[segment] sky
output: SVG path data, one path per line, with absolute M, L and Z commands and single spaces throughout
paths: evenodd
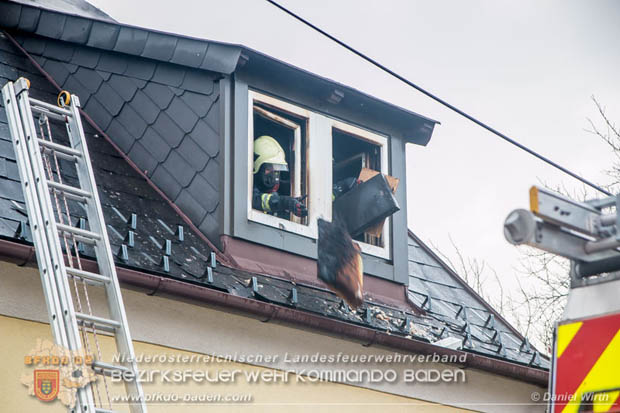
M 458 0 L 444 1 L 278 0 L 284 6 L 424 88 L 502 132 L 591 181 L 605 184 L 609 181 L 604 172 L 615 160 L 605 143 L 588 132 L 588 117 L 601 124 L 591 97 L 595 96 L 605 107 L 610 118 L 620 123 L 620 46 L 620 2 L 612 0 L 587 1 L 563 0 L 548 1 Z M 486 131 L 383 72 L 262 0 L 178 0 L 174 2 L 143 0 L 94 0 L 89 1 L 120 22 L 206 39 L 241 44 L 441 122 L 427 147 L 407 145 L 408 226 L 421 238 L 455 260 L 454 242 L 464 256 L 486 261 L 509 289 L 514 287 L 521 252 L 506 242 L 502 232 L 504 218 L 515 208 L 528 208 L 528 187 L 542 182 L 578 191 L 583 185 Z

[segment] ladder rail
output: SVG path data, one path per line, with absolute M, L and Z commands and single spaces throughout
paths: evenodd
M 51 269 L 51 260 L 47 241 L 39 223 L 44 221 L 40 218 L 39 201 L 36 191 L 30 183 L 34 181 L 31 168 L 25 167 L 31 163 L 24 147 L 25 135 L 22 124 L 18 120 L 19 109 L 13 83 L 8 82 L 3 88 L 2 92 L 14 149 L 17 159 L 17 165 L 21 180 L 21 184 L 28 213 L 35 250 L 51 328 L 53 337 L 56 343 L 68 348 L 67 337 L 64 323 L 61 316 L 62 312 L 57 291 L 53 285 L 54 281 Z
M 96 336 L 101 332 L 113 333 L 121 362 L 117 367 L 98 360 L 101 372 L 115 369 L 138 372 L 134 350 L 113 256 L 80 115 L 80 104 L 77 96 L 71 95 L 68 105 L 58 107 L 29 97 L 29 84 L 24 78 L 14 82 L 7 82 L 2 91 L 32 232 L 52 333 L 56 343 L 72 351 L 80 351 L 84 344 L 90 352 L 89 334 L 93 335 L 99 358 L 103 356 Z M 67 265 L 61 243 L 62 238 L 68 250 L 67 238 L 72 240 L 74 249 L 77 242 L 92 243 L 99 271 L 91 272 L 82 269 L 79 252 L 66 251 Z M 94 392 L 98 386 L 91 384 L 77 389 L 77 404 L 71 412 L 107 412 L 112 411 L 95 405 Z M 137 381 L 125 381 L 126 394 L 132 398 L 128 405 L 132 413 L 147 413 L 141 384 Z M 103 317 L 94 314 L 87 292 L 87 284 L 104 288 L 108 313 Z M 73 227 L 66 199 L 76 199 L 84 207 L 89 225 L 89 230 Z M 78 176 L 78 186 L 64 184 L 56 158 L 72 161 Z M 52 142 L 49 118 L 64 122 L 69 141 L 69 146 Z M 83 283 L 87 309 L 83 311 L 77 284 L 74 296 L 69 284 L 70 278 Z M 33 112 L 41 117 L 39 126 L 46 123 L 48 139 L 41 128 L 41 139 L 35 126 Z M 57 172 L 53 167 L 46 154 L 53 157 Z M 64 201 L 64 213 L 58 202 L 58 197 Z M 56 200 L 56 211 L 51 197 Z
M 82 343 L 79 331 L 66 271 L 64 257 L 58 236 L 58 231 L 51 200 L 44 167 L 40 153 L 35 125 L 29 100 L 29 95 L 27 85 L 18 85 L 22 89 L 18 92 L 17 101 L 24 127 L 26 151 L 29 157 L 34 179 L 33 183 L 39 198 L 39 203 L 38 207 L 41 213 L 42 222 L 40 222 L 43 230 L 46 234 L 47 244 L 49 249 L 54 278 L 61 308 L 61 314 L 65 327 L 68 348 L 73 351 L 78 351 L 82 349 Z M 77 390 L 77 401 L 84 411 L 91 411 L 95 408 L 93 394 L 88 386 Z M 25 79 L 20 81 L 25 84 Z
M 71 115 L 67 126 L 72 148 L 82 152 L 81 162 L 76 163 L 78 178 L 83 190 L 91 194 L 91 198 L 86 203 L 86 209 L 90 230 L 101 235 L 103 242 L 98 242 L 94 245 L 100 274 L 110 279 L 105 285 L 106 297 L 111 318 L 119 322 L 122 327 L 116 330 L 114 335 L 118 350 L 124 357 L 120 358 L 125 366 L 135 372 L 138 372 L 131 336 L 128 327 L 128 323 L 117 274 L 106 226 L 103 220 L 103 212 L 93 172 L 92 164 L 86 143 L 79 110 L 80 104 L 77 96 L 71 95 L 70 108 Z M 126 392 L 134 396 L 141 402 L 130 404 L 131 413 L 146 413 L 142 388 L 137 380 L 125 381 Z

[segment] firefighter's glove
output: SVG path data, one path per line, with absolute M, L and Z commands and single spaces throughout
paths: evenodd
M 283 204 L 284 210 L 288 211 L 299 217 L 307 217 L 308 213 L 307 207 L 302 203 L 305 197 L 300 197 L 296 198 L 288 196 L 280 196 L 280 200 Z

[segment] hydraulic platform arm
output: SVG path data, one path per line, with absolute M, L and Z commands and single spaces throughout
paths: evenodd
M 550 190 L 534 186 L 530 190 L 530 211 L 523 209 L 514 210 L 507 217 L 504 224 L 504 235 L 509 242 L 515 245 L 527 245 L 573 260 L 573 281 L 596 275 L 620 270 L 620 221 L 619 208 L 620 196 L 578 202 Z

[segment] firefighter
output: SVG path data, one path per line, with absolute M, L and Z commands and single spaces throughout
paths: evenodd
M 270 214 L 277 215 L 281 213 L 292 213 L 299 217 L 305 217 L 309 214 L 306 207 L 302 202 L 303 198 L 296 198 L 278 193 L 280 182 L 280 173 L 288 171 L 288 167 L 285 157 L 285 152 L 279 144 L 273 137 L 264 135 L 254 140 L 254 169 L 253 167 L 254 180 L 252 205 L 254 209 L 260 210 Z

